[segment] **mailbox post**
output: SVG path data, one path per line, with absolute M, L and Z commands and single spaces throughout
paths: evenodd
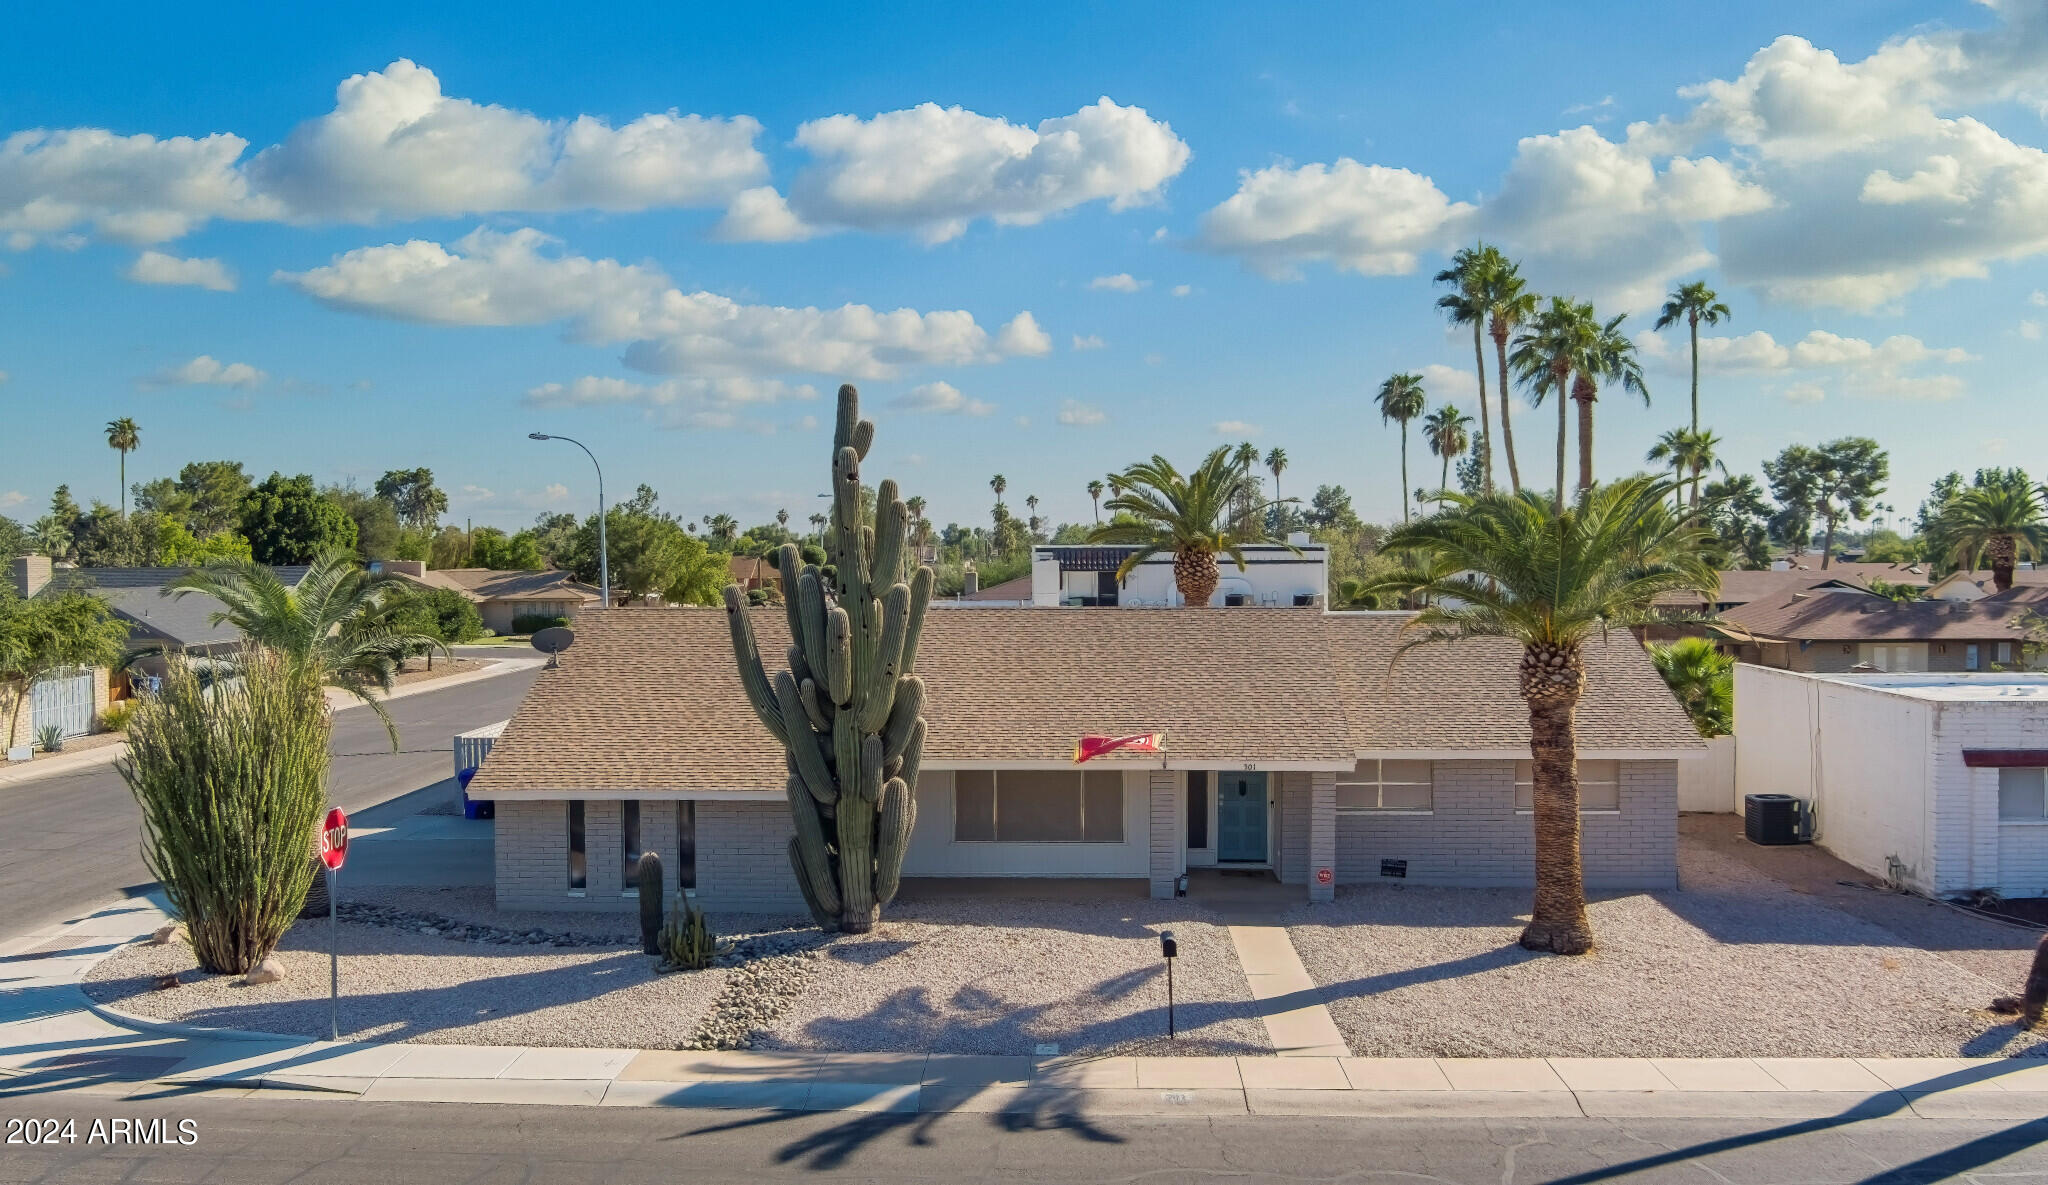
M 1177 942 L 1172 930 L 1162 930 L 1159 935 L 1162 956 L 1166 960 L 1168 1003 L 1168 1029 L 1170 1038 L 1176 1036 L 1174 1005 L 1173 964 L 1177 954 Z

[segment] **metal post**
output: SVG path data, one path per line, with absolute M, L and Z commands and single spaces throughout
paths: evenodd
M 1173 980 L 1173 960 L 1169 958 L 1167 964 L 1169 1035 L 1170 1039 L 1176 1036 L 1175 1027 L 1174 993 Z
M 606 529 L 606 507 L 603 489 L 602 469 L 589 449 L 579 441 L 563 436 L 529 432 L 529 438 L 535 440 L 560 440 L 574 444 L 585 452 L 592 462 L 597 475 L 599 505 L 598 522 L 598 542 L 600 566 L 600 578 L 603 608 L 611 608 L 608 563 L 608 545 Z
M 330 911 L 330 981 L 331 995 L 330 1032 L 331 1040 L 338 1042 L 338 899 L 336 895 L 336 870 L 329 868 L 326 872 Z

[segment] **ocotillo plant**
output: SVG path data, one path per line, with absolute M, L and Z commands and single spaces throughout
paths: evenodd
M 859 467 L 873 441 L 874 424 L 859 418 L 857 391 L 847 384 L 839 389 L 833 460 L 833 510 L 824 543 L 834 578 L 830 582 L 789 543 L 778 552 L 790 638 L 786 669 L 769 678 L 760 659 L 745 596 L 737 585 L 728 585 L 724 597 L 742 685 L 763 726 L 785 747 L 788 771 L 786 790 L 796 828 L 788 854 L 798 884 L 821 929 L 868 932 L 897 891 L 903 858 L 915 819 L 915 788 L 924 739 L 923 681 L 914 674 L 916 650 L 935 578 L 927 565 L 906 575 L 909 513 L 893 479 L 879 483 L 875 524 L 864 520 Z

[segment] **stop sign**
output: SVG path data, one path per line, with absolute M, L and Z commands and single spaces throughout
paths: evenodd
M 338 806 L 329 810 L 318 836 L 319 854 L 325 866 L 331 870 L 339 870 L 345 862 L 348 843 L 347 816 Z

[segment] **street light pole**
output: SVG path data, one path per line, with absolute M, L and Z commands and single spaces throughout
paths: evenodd
M 608 562 L 608 547 L 606 531 L 606 509 L 603 488 L 602 470 L 594 455 L 582 442 L 563 436 L 534 432 L 529 434 L 529 439 L 538 441 L 559 440 L 574 444 L 591 459 L 597 474 L 599 507 L 598 522 L 598 542 L 602 606 L 607 609 L 611 607 Z

